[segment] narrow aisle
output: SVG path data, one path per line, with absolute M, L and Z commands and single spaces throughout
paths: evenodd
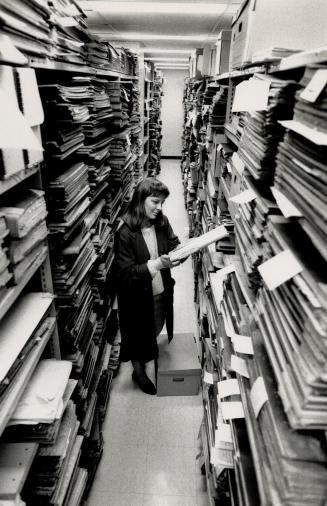
M 131 376 L 132 369 L 129 363 L 121 365 L 118 375 L 114 380 L 104 430 L 105 447 L 103 455 L 88 502 L 88 506 L 208 506 L 208 499 L 205 487 L 205 481 L 200 472 L 196 457 L 198 450 L 197 437 L 203 410 L 201 396 L 169 397 L 157 397 L 144 394 L 132 383 Z M 186 236 L 187 218 L 184 206 L 179 160 L 163 160 L 160 179 L 166 183 L 170 190 L 170 195 L 165 204 L 164 212 L 168 217 L 176 234 L 183 240 Z M 194 330 L 195 319 L 193 300 L 193 274 L 190 258 L 184 264 L 173 271 L 173 275 L 176 280 L 175 291 L 175 332 L 190 332 Z

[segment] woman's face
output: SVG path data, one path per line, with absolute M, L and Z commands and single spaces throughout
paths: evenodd
M 151 195 L 145 198 L 144 205 L 146 218 L 150 220 L 154 220 L 162 209 L 162 206 L 165 200 L 165 198 L 163 197 Z

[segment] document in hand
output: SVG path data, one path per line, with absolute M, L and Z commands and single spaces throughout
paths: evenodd
M 182 259 L 217 241 L 229 235 L 226 228 L 222 225 L 221 225 L 198 237 L 193 238 L 184 243 L 180 245 L 174 250 L 169 253 L 171 261 L 177 261 Z

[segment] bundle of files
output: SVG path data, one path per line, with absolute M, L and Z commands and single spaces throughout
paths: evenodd
M 265 253 L 265 263 L 258 267 L 264 281 L 264 286 L 260 291 L 256 303 L 258 324 L 278 383 L 278 388 L 289 423 L 293 428 L 304 429 L 325 429 L 327 421 L 326 350 L 326 328 L 327 320 L 326 289 L 327 283 L 325 261 L 314 247 L 299 225 L 279 216 L 270 217 L 264 236 L 269 246 Z
M 113 82 L 107 81 L 106 86 L 107 92 L 110 98 L 110 102 L 112 107 L 113 114 L 112 123 L 112 127 L 115 131 L 124 129 L 129 125 L 130 103 L 130 99 L 127 88 L 124 87 L 123 83 L 119 82 Z
M 38 262 L 42 262 L 46 256 L 47 248 L 45 241 L 48 232 L 45 221 L 47 214 L 46 206 L 44 196 L 44 192 L 40 190 L 26 190 L 17 195 L 17 202 L 4 202 L 4 207 L 0 208 L 0 213 L 5 219 L 6 225 L 10 231 L 5 241 L 8 249 L 8 255 L 11 263 L 10 268 L 13 284 L 19 284 L 26 274 L 29 269 Z M 8 267 L 6 260 L 3 257 L 5 267 L 3 271 Z M 4 279 L 9 277 L 4 274 Z
M 86 43 L 85 45 L 87 62 L 93 67 L 105 70 L 109 68 L 109 52 L 108 43 L 100 41 L 92 34 L 92 40 Z
M 0 213 L 0 301 L 5 290 L 4 289 L 12 277 L 12 274 L 10 273 L 8 268 L 10 263 L 8 255 L 8 249 L 5 245 L 4 240 L 9 234 L 9 229 L 7 228 L 5 216 L 4 214 Z
M 325 113 L 327 98 L 327 89 L 326 85 L 321 89 L 319 95 L 315 97 L 313 103 L 310 98 L 305 100 L 305 88 L 318 71 L 327 72 L 318 66 L 311 68 L 307 68 L 301 82 L 303 88 L 297 93 L 294 111 L 294 120 L 285 124 L 289 129 L 279 146 L 274 184 L 295 206 L 299 212 L 296 216 L 303 215 L 300 221 L 301 225 L 322 256 L 327 260 L 326 239 L 326 217 L 327 211 L 325 202 L 326 188 L 326 159 L 327 151 L 326 144 L 327 122 Z M 318 136 L 325 136 L 325 141 L 321 142 Z
M 29 441 L 47 444 L 52 444 L 57 440 L 61 425 L 64 412 L 69 402 L 71 396 L 76 385 L 75 381 L 69 379 L 72 366 L 70 362 L 50 359 L 46 360 L 41 360 L 37 366 L 5 430 L 4 435 L 5 440 L 14 441 Z
M 88 476 L 87 482 L 85 488 L 85 496 L 87 497 L 95 476 L 98 466 L 100 462 L 103 451 L 104 445 L 104 441 L 101 428 L 101 424 L 100 415 L 98 411 L 96 411 L 94 419 L 89 436 L 84 438 L 83 445 L 83 452 L 81 456 L 80 465 L 87 470 Z
M 326 494 L 326 450 L 318 433 L 295 432 L 288 422 L 278 393 L 277 386 L 263 343 L 262 336 L 255 325 L 246 304 L 242 290 L 236 274 L 228 274 L 224 284 L 222 310 L 226 336 L 232 348 L 232 353 L 229 370 L 237 373 L 239 391 L 242 403 L 253 461 L 258 491 L 261 504 L 305 504 L 309 501 L 313 504 L 321 504 Z
M 84 145 L 79 149 L 78 153 L 83 159 L 88 167 L 88 172 L 91 200 L 94 200 L 103 189 L 104 191 L 110 172 L 110 144 L 112 139 L 109 132 L 110 127 L 113 115 L 110 101 L 106 89 L 106 81 L 98 78 L 92 78 L 92 94 L 87 103 L 90 115 L 89 119 L 83 124 L 83 130 L 85 137 Z
M 211 104 L 208 111 L 209 113 L 209 118 L 208 118 L 210 126 L 220 133 L 223 133 L 223 130 L 225 122 L 226 115 L 227 101 L 228 87 L 220 85 L 218 90 L 213 97 Z
M 123 194 L 121 199 L 124 200 L 131 190 L 131 186 L 133 182 L 133 168 L 136 158 L 136 156 L 131 152 L 129 137 L 125 134 L 119 134 L 114 136 L 114 138 L 111 144 L 111 156 L 110 163 L 111 167 L 110 182 L 114 184 L 114 186 L 121 186 Z
M 90 233 L 81 228 L 63 248 L 54 250 L 52 255 L 53 269 L 53 277 L 55 292 L 58 298 L 58 303 L 63 305 L 70 304 L 78 298 L 79 294 L 78 290 L 90 274 L 90 272 L 97 257 L 94 248 L 93 244 L 90 239 Z
M 78 469 L 81 448 L 83 441 L 83 437 L 77 435 L 79 426 L 75 410 L 75 406 L 70 400 L 63 416 L 57 438 L 54 444 L 50 445 L 40 445 L 25 483 L 22 493 L 22 497 L 30 504 L 46 505 L 51 504 L 55 505 L 62 504 L 67 504 L 65 499 L 70 495 L 70 491 L 74 484 L 76 478 L 75 475 Z
M 244 270 L 247 276 L 248 286 L 256 292 L 262 284 L 262 279 L 258 271 L 258 266 L 262 263 L 266 249 L 265 238 L 264 234 L 267 226 L 268 217 L 274 214 L 279 214 L 280 212 L 278 207 L 274 201 L 269 188 L 264 185 L 250 176 L 246 176 L 244 180 L 245 191 L 252 192 L 251 200 L 244 202 L 239 205 L 235 219 L 235 229 L 238 247 L 240 252 Z
M 254 79 L 261 79 L 268 81 L 269 87 L 268 103 L 265 110 L 255 110 L 247 113 L 245 117 L 243 134 L 240 141 L 238 153 L 241 158 L 252 175 L 257 179 L 273 180 L 277 147 L 282 138 L 284 132 L 279 121 L 289 119 L 293 116 L 294 95 L 298 86 L 295 81 L 282 80 L 269 76 L 254 75 Z
M 60 1 L 56 0 L 51 3 L 51 16 L 50 20 L 52 28 L 51 33 L 52 48 L 51 53 L 51 58 L 68 63 L 85 64 L 86 58 L 86 54 L 84 44 L 90 40 L 90 37 L 87 30 L 86 15 L 74 0 L 68 0 Z
M 10 3 L 3 0 L 0 4 L 0 20 L 1 24 L 0 35 L 9 37 L 12 44 L 23 53 L 30 56 L 46 57 L 51 55 L 52 43 L 50 39 L 50 28 L 49 24 L 51 12 L 48 2 L 27 2 L 23 0 L 16 0 Z
M 0 325 L 1 338 L 0 345 L 0 351 L 2 357 L 0 371 L 0 404 L 2 412 L 8 409 L 7 396 L 14 387 L 21 382 L 21 375 L 25 376 L 33 365 L 36 356 L 45 345 L 54 327 L 54 319 L 46 316 L 49 308 L 53 301 L 53 295 L 36 292 L 21 296 L 17 301 L 14 307 L 9 310 L 2 319 Z
M 90 188 L 88 182 L 88 167 L 82 162 L 77 162 L 59 176 L 53 179 L 47 183 L 46 192 L 49 214 L 48 220 L 50 233 L 52 241 L 58 240 L 65 240 L 71 235 L 82 219 L 89 207 L 89 196 Z

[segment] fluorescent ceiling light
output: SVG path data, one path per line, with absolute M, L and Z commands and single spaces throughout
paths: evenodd
M 173 62 L 188 62 L 188 58 L 184 58 L 182 57 L 178 58 L 168 57 L 146 57 L 145 59 L 148 61 L 159 61 L 168 62 L 166 61 Z
M 216 40 L 217 36 L 209 36 L 205 34 L 203 35 L 167 35 L 146 33 L 136 32 L 135 33 L 131 32 L 115 34 L 110 34 L 110 39 L 113 40 L 118 38 L 122 40 L 132 40 L 136 41 L 153 40 L 175 40 L 183 42 L 184 41 L 198 41 L 203 42 L 209 39 Z M 105 36 L 108 37 L 108 35 Z
M 78 2 L 80 6 L 85 12 L 92 11 L 104 14 L 159 14 L 157 15 L 168 14 L 192 15 L 197 16 L 209 15 L 216 16 L 225 12 L 229 5 L 228 2 L 222 4 L 212 3 L 201 3 L 161 2 L 131 2 L 99 1 L 90 0 Z
M 175 70 L 188 70 L 188 67 L 181 66 L 175 67 L 177 66 L 159 66 L 161 67 L 156 67 L 157 70 L 170 70 L 168 69 Z
M 171 67 L 180 67 L 187 68 L 190 66 L 187 64 L 182 64 L 166 63 L 167 64 L 161 63 L 163 64 L 158 64 L 157 63 L 156 68 Z
M 157 53 L 160 54 L 164 53 L 165 54 L 191 54 L 193 50 L 194 49 L 161 49 L 151 48 L 147 48 L 143 50 L 144 54 L 152 53 L 155 54 Z

